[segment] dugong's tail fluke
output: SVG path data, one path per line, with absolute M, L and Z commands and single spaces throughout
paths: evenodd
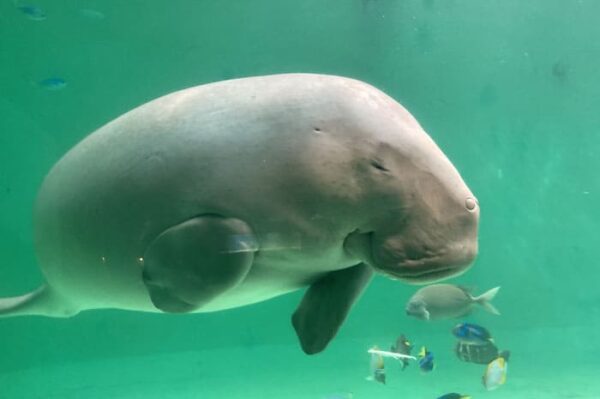
M 34 291 L 21 296 L 4 298 L 0 298 L 0 318 L 7 317 L 31 315 L 36 315 L 52 317 L 68 317 L 78 313 L 65 303 L 65 301 L 53 294 L 51 289 L 46 285 L 43 286 Z
M 473 297 L 473 300 L 484 308 L 487 312 L 497 315 L 501 315 L 497 308 L 495 308 L 491 302 L 498 292 L 501 287 L 495 287 L 476 297 Z

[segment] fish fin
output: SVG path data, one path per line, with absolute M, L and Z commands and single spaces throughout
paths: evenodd
M 426 355 L 426 352 L 427 350 L 425 346 L 422 346 L 418 355 L 418 356 L 423 357 L 427 356 Z
M 430 319 L 430 312 L 428 310 L 424 309 L 424 316 L 425 320 L 429 321 Z
M 499 353 L 498 357 L 502 358 L 507 362 L 509 361 L 510 353 L 510 351 L 508 350 L 503 350 L 503 351 Z
M 496 315 L 500 315 L 500 311 L 492 305 L 491 302 L 497 294 L 500 288 L 501 287 L 495 287 L 476 297 L 473 297 L 473 301 L 477 303 L 483 307 L 488 312 Z
M 476 290 L 476 287 L 472 286 L 458 285 L 456 287 L 458 288 L 467 294 L 470 295 Z

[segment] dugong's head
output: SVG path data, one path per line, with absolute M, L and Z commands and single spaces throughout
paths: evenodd
M 479 203 L 464 183 L 453 167 L 438 175 L 419 172 L 411 192 L 402 197 L 402 211 L 394 222 L 390 221 L 390 228 L 382 228 L 379 232 L 375 231 L 371 238 L 373 267 L 379 271 L 392 277 L 415 283 L 427 283 L 462 273 L 471 265 L 478 252 Z
M 381 144 L 373 151 L 370 162 L 373 168 L 363 167 L 368 172 L 372 189 L 378 200 L 373 201 L 371 219 L 348 237 L 345 243 L 346 250 L 381 273 L 393 278 L 419 284 L 440 280 L 463 272 L 471 265 L 478 251 L 479 204 L 453 165 L 432 140 L 415 123 L 414 132 L 408 135 L 410 140 Z

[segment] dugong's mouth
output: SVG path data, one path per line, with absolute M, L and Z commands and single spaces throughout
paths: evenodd
M 464 273 L 471 265 L 475 257 L 476 252 L 476 246 L 470 251 L 466 251 L 463 245 L 448 246 L 437 250 L 419 251 L 419 256 L 406 256 L 407 251 L 401 251 L 402 247 L 393 247 L 389 246 L 382 251 L 375 251 L 374 248 L 380 248 L 373 245 L 373 232 L 364 233 L 352 232 L 347 238 L 343 247 L 351 254 L 371 266 L 378 272 L 390 278 L 407 282 L 411 284 L 423 284 L 441 280 Z
M 463 273 L 468 267 L 464 267 L 459 269 L 455 267 L 446 267 L 416 272 L 409 272 L 403 273 L 393 272 L 395 273 L 383 272 L 392 278 L 414 284 L 423 284 L 430 283 L 446 279 Z
M 456 241 L 437 246 L 431 245 L 422 245 L 420 241 L 415 242 L 398 240 L 394 241 L 390 240 L 373 257 L 381 272 L 394 278 L 414 284 L 422 284 L 438 281 L 464 273 L 472 265 L 477 253 L 477 242 L 467 240 L 458 242 Z
M 459 275 L 465 272 L 471 265 L 472 261 L 463 262 L 441 255 L 443 256 L 435 256 L 418 259 L 405 260 L 399 264 L 392 268 L 385 268 L 379 269 L 382 273 L 394 279 L 401 280 L 413 284 L 422 284 L 435 282 Z

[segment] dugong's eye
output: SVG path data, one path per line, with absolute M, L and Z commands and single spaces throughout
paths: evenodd
M 470 211 L 474 211 L 477 208 L 478 202 L 475 198 L 471 197 L 468 197 L 465 201 L 465 205 L 466 209 Z
M 389 171 L 383 164 L 381 161 L 373 159 L 373 160 L 370 161 L 371 166 L 377 169 L 382 171 L 387 172 Z

